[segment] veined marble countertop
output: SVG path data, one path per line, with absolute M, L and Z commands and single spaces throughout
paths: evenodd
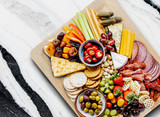
M 23 75 L 26 81 L 42 98 L 44 100 L 54 116 L 57 117 L 71 117 L 76 116 L 69 106 L 67 104 L 52 85 L 45 77 L 41 71 L 37 67 L 31 59 L 30 53 L 33 48 L 53 32 L 59 27 L 72 17 L 79 11 L 84 8 L 94 0 L 0 0 L 0 44 L 8 50 L 15 58 L 19 64 Z M 160 0 L 152 0 L 152 3 L 157 6 L 157 10 L 142 0 L 117 0 L 120 5 L 132 20 L 137 27 L 154 49 L 160 57 L 160 14 L 158 11 L 160 7 Z M 30 116 L 35 117 L 40 117 L 40 116 L 35 106 L 28 96 L 21 88 L 13 78 L 13 77 L 5 62 L 0 55 L 0 81 L 4 84 L 15 100 L 17 104 L 25 110 Z M 159 107 L 151 112 L 147 117 L 159 117 L 160 115 L 159 110 L 158 112 Z M 151 0 L 144 0 L 149 1 Z

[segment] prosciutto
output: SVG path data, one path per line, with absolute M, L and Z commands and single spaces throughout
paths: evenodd
M 156 90 L 159 92 L 160 92 L 160 83 L 159 85 L 157 81 L 152 82 L 152 83 L 148 81 L 147 80 L 144 84 L 146 88 L 148 88 Z
M 130 77 L 135 74 L 143 74 L 143 70 L 141 69 L 137 69 L 136 71 L 128 70 L 124 70 L 120 72 L 122 76 L 129 77 Z

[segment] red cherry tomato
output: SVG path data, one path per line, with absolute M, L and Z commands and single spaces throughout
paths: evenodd
M 88 55 L 88 52 L 86 51 L 84 51 L 84 55 Z
M 97 50 L 95 54 L 95 56 L 97 59 L 101 59 L 103 56 L 103 54 L 101 50 Z
M 92 47 L 88 47 L 90 48 L 86 48 L 88 49 L 86 50 L 89 55 L 94 56 L 95 55 L 95 51 Z
M 92 57 L 89 55 L 85 55 L 84 57 L 84 61 L 87 63 L 91 63 L 92 61 Z
M 98 62 L 98 59 L 95 57 L 93 57 L 93 61 L 94 63 Z
M 92 43 L 88 43 L 84 46 L 85 48 L 86 49 L 92 46 Z
M 95 45 L 92 46 L 92 48 L 96 51 L 100 49 Z
M 127 106 L 128 104 L 127 100 L 126 102 L 125 100 L 124 105 Z
M 107 102 L 106 104 L 107 108 L 111 108 L 112 107 L 112 103 L 111 102 Z
M 116 99 L 117 102 L 119 99 L 123 99 L 123 96 L 118 96 Z

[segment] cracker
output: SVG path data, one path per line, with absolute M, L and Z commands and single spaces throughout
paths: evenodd
M 77 90 L 72 92 L 68 92 L 68 91 L 66 92 L 71 95 L 76 95 L 82 91 L 82 89 Z
M 92 85 L 88 86 L 85 87 L 89 88 L 93 88 L 97 87 L 100 83 L 100 78 L 97 82 Z
M 71 90 L 75 89 L 75 87 L 71 85 L 69 78 L 70 78 L 70 75 L 68 75 L 64 78 L 63 83 L 64 87 L 67 91 L 67 89 Z
M 78 90 L 78 88 L 72 89 L 67 89 L 65 86 L 66 91 L 69 92 L 73 92 Z
M 87 79 L 87 81 L 85 85 L 87 86 L 92 85 L 97 81 L 90 80 L 92 79 Z
M 69 80 L 72 86 L 75 87 L 83 87 L 81 86 L 85 85 L 86 81 L 87 83 L 87 78 L 83 72 L 78 72 L 71 74 L 71 76 L 69 78 Z
M 100 66 L 95 66 L 97 67 L 87 67 L 87 68 L 84 72 L 87 77 L 90 78 L 96 77 L 100 72 L 101 69 Z
M 101 78 L 103 74 L 103 69 L 101 69 L 99 75 L 94 78 L 91 78 L 91 80 L 97 80 Z
M 78 96 L 76 95 L 72 95 L 68 93 L 66 94 L 71 98 L 76 98 Z

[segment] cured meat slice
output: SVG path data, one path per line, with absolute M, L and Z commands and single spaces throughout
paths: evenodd
M 152 83 L 148 81 L 149 82 L 145 82 L 144 84 L 146 88 L 157 90 L 159 93 L 160 91 L 160 86 L 157 81 L 152 82 Z
M 139 48 L 138 44 L 134 42 L 133 46 L 132 55 L 130 59 L 130 62 L 131 64 L 137 55 L 139 50 Z
M 132 79 L 140 81 L 143 81 L 144 79 L 144 74 L 135 74 L 131 76 L 132 78 Z
M 124 70 L 119 73 L 123 76 L 129 77 L 133 75 L 134 74 L 143 74 L 143 73 L 142 69 L 137 69 L 136 71 L 128 70 Z
M 146 91 L 146 88 L 143 82 L 139 81 L 138 81 L 140 85 L 141 86 L 140 91 Z
M 159 65 L 158 67 L 158 62 L 156 60 L 154 64 L 152 67 L 148 72 L 149 73 L 153 74 L 154 73 L 157 68 L 158 70 Z
M 146 67 L 142 70 L 146 73 L 151 69 L 153 65 L 155 60 L 151 54 L 147 52 L 147 56 L 145 60 L 144 61 L 145 65 L 146 63 Z
M 132 64 L 129 64 L 125 65 L 121 68 L 119 69 L 121 70 L 128 69 L 132 70 L 143 69 L 147 66 L 146 65 L 145 63 L 139 63 L 138 61 Z
M 139 50 L 137 55 L 133 61 L 134 62 L 139 61 L 140 62 L 144 62 L 145 58 L 146 60 L 147 52 L 146 47 L 140 42 L 136 41 L 137 45 L 138 43 L 139 49 Z
M 152 74 L 150 73 L 144 73 L 144 79 L 146 80 L 150 80 L 152 78 Z
M 160 75 L 160 64 L 158 70 L 154 75 L 153 73 L 153 77 L 149 80 L 152 81 L 153 81 L 157 79 Z

